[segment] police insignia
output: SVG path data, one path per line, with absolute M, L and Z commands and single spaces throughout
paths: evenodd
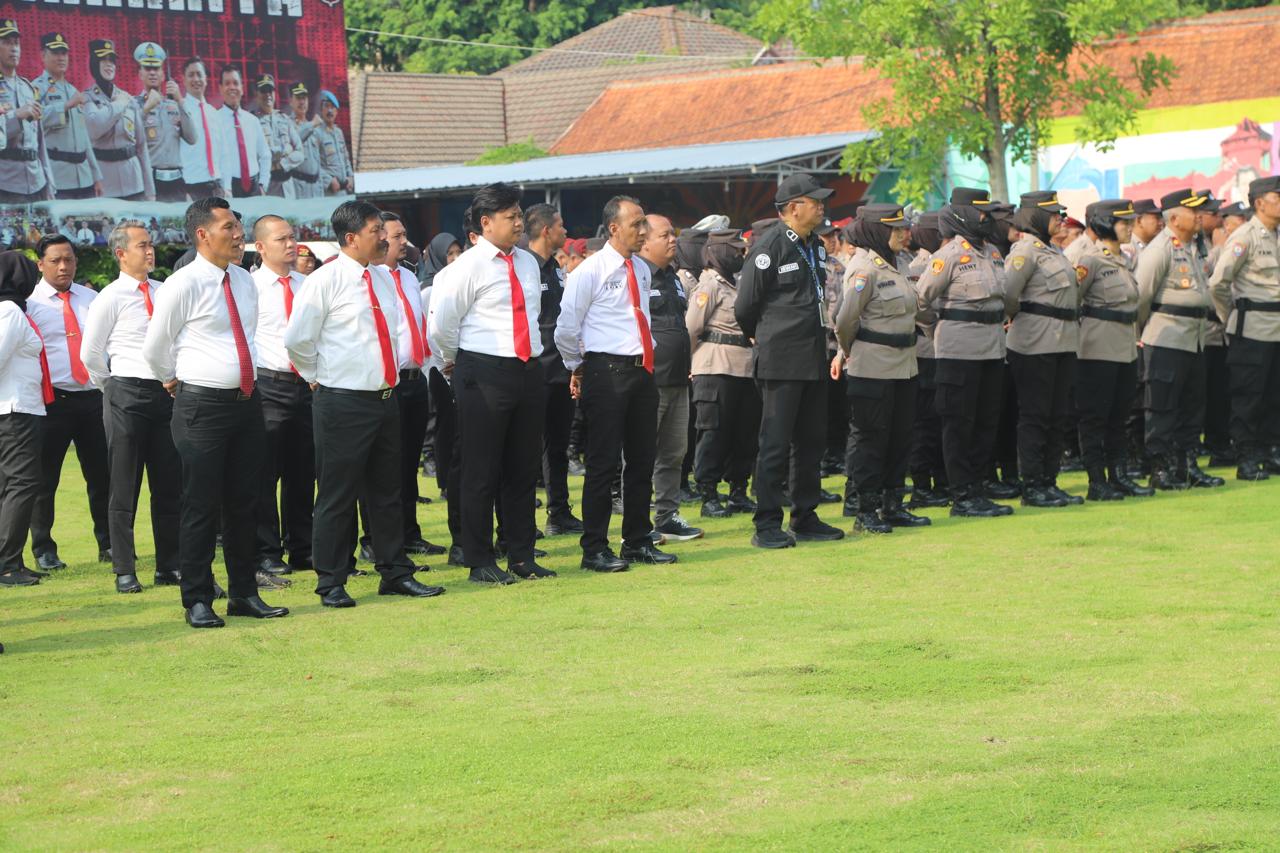
M 1188 278 L 1182 278 L 1179 283 L 1179 287 L 1182 289 L 1186 289 L 1191 287 L 1191 280 Z
M 1232 253 L 1236 258 L 1243 256 L 1245 250 L 1244 246 L 1238 243 L 1232 243 Z
M 1027 259 L 1023 256 L 1016 256 L 1010 260 L 1014 269 L 1018 270 L 1022 269 Z
M 963 264 L 968 263 L 972 260 L 971 256 L 966 254 L 967 255 L 962 255 L 959 259 L 959 263 Z
M 824 246 L 819 246 L 817 250 L 819 259 L 825 261 L 827 257 L 827 254 Z
M 941 258 L 932 260 L 931 271 L 935 274 L 941 274 L 945 266 L 945 261 Z
M 992 250 L 991 256 L 993 260 L 998 262 L 1002 259 L 999 253 L 1000 252 Z
M 1087 268 L 1082 265 L 1076 267 L 1076 272 L 1078 281 L 1083 281 L 1086 276 L 1087 276 L 1088 272 Z
M 1185 273 L 1189 272 L 1189 267 L 1186 264 L 1180 265 L 1178 271 L 1181 273 Z
M 769 268 L 771 264 L 771 258 L 766 254 L 760 254 L 756 256 L 754 263 L 759 270 L 765 270 Z
M 1043 248 L 1043 243 L 1039 241 L 1035 241 L 1033 245 L 1037 248 Z
M 865 288 L 868 278 L 865 273 L 860 273 L 854 276 L 854 285 L 855 291 L 860 292 Z
M 877 255 L 873 259 L 874 264 L 877 266 L 885 266 L 885 261 Z
M 709 295 L 705 292 L 699 292 L 696 296 L 696 300 L 698 307 L 704 307 L 708 303 Z

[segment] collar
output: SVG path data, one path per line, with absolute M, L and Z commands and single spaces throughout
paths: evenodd
M 210 261 L 197 251 L 195 258 L 188 265 L 200 274 L 209 277 L 216 277 L 220 283 L 224 275 L 229 275 L 230 265 L 225 270 Z
M 622 256 L 609 242 L 607 242 L 596 254 L 602 256 L 602 258 L 610 263 L 609 269 L 612 270 L 624 267 L 627 259 Z M 638 257 L 634 252 L 630 258 L 633 260 Z
M 121 283 L 132 289 L 138 289 L 143 282 L 147 282 L 153 289 L 160 283 L 150 279 L 149 276 L 144 279 L 138 279 L 128 274 L 122 272 L 114 283 Z
M 482 236 L 479 236 L 473 248 L 486 260 L 496 259 L 500 255 L 506 255 L 514 259 L 515 258 L 518 247 L 513 247 L 510 253 L 505 253 L 495 245 Z
M 361 264 L 344 251 L 339 250 L 337 257 L 332 263 L 340 264 L 350 272 L 352 272 L 358 276 L 362 276 L 365 271 L 373 269 L 372 267 Z

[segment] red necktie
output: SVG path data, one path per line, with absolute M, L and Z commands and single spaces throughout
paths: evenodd
M 242 394 L 249 396 L 253 393 L 255 373 L 250 351 L 232 290 L 229 273 L 225 273 L 222 285 L 229 315 L 239 363 L 240 383 L 239 387 Z
M 150 292 L 149 281 L 142 281 L 139 285 L 139 289 L 142 294 L 146 311 L 150 320 L 153 315 L 153 304 Z
M 201 100 L 200 105 L 202 127 L 205 143 L 207 167 L 209 172 L 210 181 L 215 180 L 215 169 L 212 142 L 209 127 L 205 110 L 205 104 Z
M 251 181 L 249 173 L 249 164 L 245 139 L 239 116 L 239 109 L 233 111 L 233 117 L 239 156 L 240 180 L 242 190 L 247 194 L 251 186 Z
M 367 268 L 362 275 L 366 284 L 373 314 L 383 366 L 384 379 L 388 387 L 395 387 L 398 375 L 390 339 L 389 328 L 374 289 L 370 272 Z
M 47 405 L 52 403 L 55 398 L 54 390 L 51 381 L 51 375 L 42 334 L 34 322 L 27 316 L 28 323 L 41 341 L 42 348 L 39 357 L 42 374 L 42 394 L 43 402 Z
M 398 268 L 391 271 L 396 287 L 397 293 L 403 307 L 411 333 L 412 359 L 420 368 L 425 361 L 424 348 L 424 338 L 415 317 L 415 313 L 402 287 L 400 270 Z
M 530 333 L 523 289 L 515 270 L 513 254 L 508 254 L 500 252 L 499 257 L 507 264 L 511 289 L 511 298 L 513 317 L 513 338 L 516 357 L 523 361 L 528 361 L 531 355 Z
M 627 258 L 624 262 L 627 269 L 628 285 L 632 307 L 634 312 L 643 349 L 643 366 L 651 375 L 654 370 L 654 357 L 653 344 L 648 321 L 645 316 L 640 303 L 638 282 L 635 272 L 632 258 Z
M 90 382 L 89 375 L 80 357 L 81 343 L 80 329 L 77 318 L 71 304 L 71 293 L 68 291 L 57 294 L 63 302 L 63 315 L 65 332 L 72 376 L 80 385 L 86 385 Z
M 277 278 L 282 287 L 283 291 L 284 311 L 287 322 L 291 316 L 293 297 L 290 278 L 282 276 Z M 290 361 L 290 370 L 299 376 L 294 366 Z

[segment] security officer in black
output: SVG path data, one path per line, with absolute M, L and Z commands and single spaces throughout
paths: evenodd
M 752 545 L 764 548 L 789 548 L 798 541 L 830 541 L 843 538 L 843 531 L 821 521 L 815 513 L 821 490 L 820 465 L 825 445 L 828 367 L 823 306 L 824 271 L 820 241 L 813 230 L 824 220 L 824 200 L 832 193 L 808 174 L 796 174 L 782 181 L 774 198 L 781 222 L 754 237 L 740 280 L 734 314 L 744 334 L 756 341 L 754 371 L 762 396 L 762 415 L 755 481 L 758 501 Z M 791 533 L 783 532 L 781 525 L 789 460 L 791 464 Z

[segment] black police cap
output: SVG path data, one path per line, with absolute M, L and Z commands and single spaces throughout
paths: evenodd
M 1162 210 L 1153 199 L 1139 199 L 1132 202 L 1133 209 L 1136 217 L 1146 214 L 1159 214 Z
M 41 45 L 44 50 L 56 50 L 69 51 L 70 47 L 63 34 L 59 32 L 46 34 L 41 37 Z
M 1255 199 L 1260 198 L 1270 192 L 1280 192 L 1280 176 L 1269 176 L 1256 179 L 1250 182 L 1248 189 L 1248 193 L 1251 204 Z
M 834 193 L 831 189 L 822 187 L 814 177 L 800 172 L 783 180 L 779 186 L 775 196 L 775 203 L 780 205 L 799 198 L 806 197 L 821 201 Z
M 740 249 L 745 249 L 747 245 L 747 241 L 743 239 L 741 231 L 736 229 L 724 229 L 710 232 L 705 239 L 708 246 L 719 245 L 728 245 Z
M 892 228 L 910 228 L 910 222 L 906 219 L 903 207 L 899 205 L 890 203 L 874 203 L 864 205 L 858 210 L 857 219 L 867 222 L 876 222 Z
M 1161 197 L 1160 206 L 1162 211 L 1167 211 L 1179 207 L 1183 207 L 1194 210 L 1198 209 L 1206 203 L 1207 198 L 1192 189 L 1181 189 L 1166 194 Z
M 1136 213 L 1132 202 L 1122 199 L 1116 200 L 1102 200 L 1089 204 L 1086 208 L 1086 221 L 1097 219 L 1130 220 L 1136 218 Z
M 1247 218 L 1251 216 L 1249 210 L 1240 202 L 1234 202 L 1220 208 L 1218 212 L 1224 217 L 1233 216 Z
M 1059 202 L 1058 196 L 1055 191 L 1036 191 L 1021 194 L 1019 207 L 1027 209 L 1039 209 L 1054 213 L 1062 214 L 1066 212 L 1066 207 Z
M 989 191 L 984 189 L 965 187 L 955 187 L 952 191 L 949 204 L 956 205 L 984 206 L 992 204 Z

